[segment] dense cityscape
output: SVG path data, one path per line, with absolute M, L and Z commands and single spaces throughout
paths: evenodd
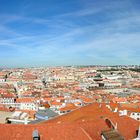
M 140 66 L 119 66 L 77 66 L 57 67 L 35 68 L 25 68 L 1 69 L 0 74 L 0 124 L 0 130 L 3 131 L 8 130 L 7 132 L 1 133 L 0 137 L 4 140 L 9 139 L 31 139 L 33 136 L 40 137 L 41 140 L 46 139 L 66 139 L 75 140 L 80 139 L 84 140 L 99 139 L 112 140 L 109 138 L 120 140 L 127 139 L 140 140 L 140 127 L 139 129 L 140 121 L 140 75 L 139 70 Z M 126 131 L 129 130 L 129 133 Z
M 0 140 L 140 140 L 140 0 L 0 0 Z

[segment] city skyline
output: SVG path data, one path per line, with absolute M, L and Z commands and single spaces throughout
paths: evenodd
M 42 0 L 41 1 L 33 0 L 29 1 L 25 0 L 20 1 L 16 0 L 13 1 L 3 0 L 0 5 L 0 21 L 1 19 L 0 28 L 0 67 L 21 67 L 44 66 L 73 65 L 120 65 L 139 64 L 140 58 L 140 40 L 139 42 L 140 34 L 140 2 L 137 0 L 112 1 L 112 0 L 97 1 L 93 0 L 73 0 L 69 1 L 61 0 Z

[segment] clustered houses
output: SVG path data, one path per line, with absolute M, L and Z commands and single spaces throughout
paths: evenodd
M 128 69 L 124 69 L 120 67 L 111 69 L 111 67 L 94 67 L 58 67 L 38 68 L 16 69 L 12 69 L 2 70 L 0 73 L 0 79 L 2 76 L 5 80 L 0 80 L 0 110 L 5 111 L 19 111 L 26 112 L 30 119 L 25 122 L 28 123 L 32 122 L 31 120 L 37 121 L 44 118 L 45 120 L 51 118 L 53 116 L 66 114 L 72 111 L 75 111 L 81 108 L 90 104 L 96 103 L 100 104 L 104 103 L 108 109 L 112 112 L 117 114 L 121 117 L 122 116 L 126 116 L 140 122 L 140 94 L 139 88 L 140 82 L 140 73 L 131 71 Z M 51 116 L 44 116 L 48 113 Z M 17 121 L 20 122 L 20 120 Z

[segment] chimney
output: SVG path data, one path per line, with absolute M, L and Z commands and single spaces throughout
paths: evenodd
M 24 120 L 24 124 L 28 124 L 28 121 L 26 117 Z
M 38 131 L 39 130 L 34 130 L 32 134 L 32 136 L 33 140 L 40 140 L 40 135 Z
M 117 124 L 116 122 L 114 129 L 117 130 Z
M 119 111 L 118 110 L 117 106 L 114 111 L 115 112 Z

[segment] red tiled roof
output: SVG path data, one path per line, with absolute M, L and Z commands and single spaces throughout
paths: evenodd
M 124 98 L 119 97 L 121 98 L 116 97 L 111 100 L 114 102 L 126 102 L 127 100 L 128 99 Z
M 16 101 L 18 103 L 23 103 L 34 102 L 35 100 L 35 98 L 17 98 Z
M 19 125 L 9 124 L 11 125 L 6 124 L 4 125 L 0 124 L 0 139 L 5 140 L 21 140 L 19 139 L 26 140 L 32 140 L 32 134 L 33 130 L 37 129 L 39 131 L 41 139 L 42 140 L 48 139 L 49 140 L 97 140 L 101 140 L 101 131 L 108 130 L 109 130 L 109 128 L 105 121 L 106 118 L 110 119 L 115 125 L 117 122 L 118 130 L 124 137 L 127 140 L 133 139 L 140 124 L 140 122 L 134 120 L 130 118 L 125 116 L 123 117 L 118 117 L 120 116 L 116 113 L 111 112 L 107 107 L 104 106 L 107 104 L 102 104 L 94 103 L 89 105 L 71 112 L 71 113 L 66 114 L 56 118 L 49 121 L 45 121 L 34 125 Z
M 57 106 L 62 105 L 62 102 L 58 102 L 54 100 L 55 101 L 51 101 L 50 104 L 53 105 Z
M 90 103 L 94 101 L 95 100 L 91 98 L 87 98 L 86 96 L 80 96 L 78 97 L 84 101 L 82 102 L 89 103 Z
M 69 103 L 67 104 L 66 105 L 66 106 L 62 108 L 58 109 L 61 111 L 64 111 L 73 110 L 79 107 L 75 106 L 73 103 Z
M 61 116 L 51 120 L 49 122 L 65 124 L 74 123 L 82 123 L 83 125 L 87 123 L 87 127 L 86 131 L 87 130 L 93 139 L 95 138 L 100 139 L 99 135 L 102 130 L 108 129 L 107 124 L 106 126 L 105 119 L 107 118 L 111 120 L 114 124 L 114 126 L 117 122 L 118 128 L 118 129 L 123 136 L 128 140 L 129 139 L 131 139 L 135 137 L 136 131 L 138 128 L 140 124 L 140 122 L 130 118 L 126 116 L 120 117 L 118 114 L 118 113 L 111 112 L 106 106 L 105 108 L 105 104 L 102 104 L 94 103 L 90 105 L 89 105 L 71 112 L 71 113 L 64 115 Z M 90 123 L 90 124 L 88 124 L 89 121 Z M 91 124 L 92 124 L 92 126 L 89 125 Z M 44 121 L 43 123 L 45 123 Z M 129 131 L 129 135 L 128 133 Z M 94 134 L 94 137 L 93 136 Z
M 89 135 L 87 134 L 86 133 L 86 129 L 84 133 L 84 128 L 80 128 L 80 126 L 74 125 L 62 125 L 58 124 L 42 125 L 11 125 L 5 124 L 7 125 L 1 125 L 0 123 L 0 132 L 5 132 L 0 135 L 0 139 L 5 140 L 32 140 L 32 135 L 33 131 L 37 129 L 39 131 L 40 135 L 40 139 L 43 140 L 77 140 L 77 138 L 81 140 L 91 140 Z

